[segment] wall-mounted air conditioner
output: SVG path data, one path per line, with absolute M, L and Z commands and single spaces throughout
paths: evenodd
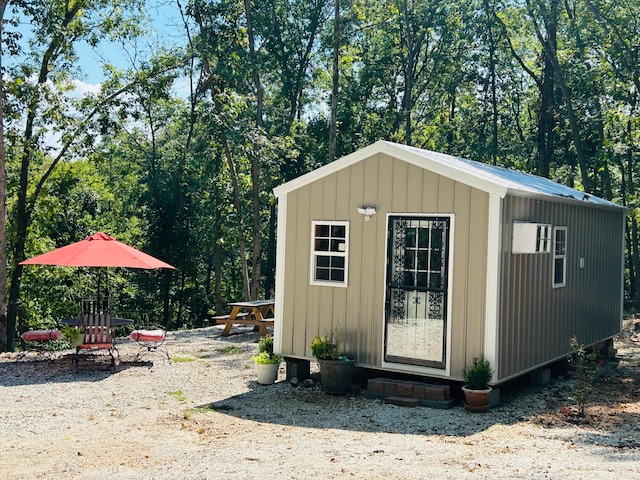
M 548 224 L 533 223 L 527 222 L 513 222 L 512 247 L 512 253 L 516 254 L 539 253 L 549 253 L 551 250 L 551 242 L 552 226 Z

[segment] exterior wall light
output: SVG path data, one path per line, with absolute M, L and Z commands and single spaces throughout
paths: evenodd
M 364 217 L 365 221 L 368 221 L 372 218 L 370 217 L 376 214 L 376 210 L 375 207 L 363 207 L 357 209 L 358 213 L 359 213 L 365 216 Z

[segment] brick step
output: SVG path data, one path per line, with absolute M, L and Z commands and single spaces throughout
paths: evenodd
M 416 407 L 421 405 L 420 400 L 415 398 L 410 398 L 395 396 L 388 396 L 382 401 L 386 404 L 391 404 L 399 406 L 410 407 Z
M 373 394 L 407 398 L 414 398 L 420 400 L 436 401 L 437 402 L 450 400 L 450 387 L 447 385 L 439 385 L 429 384 L 421 382 L 396 380 L 380 377 L 368 380 L 367 390 Z
M 450 387 L 447 385 L 437 385 L 414 381 L 409 381 L 395 380 L 381 377 L 368 380 L 368 389 L 362 393 L 368 398 L 379 399 L 385 403 L 410 407 L 418 405 L 428 407 L 445 409 L 449 409 L 458 403 L 458 399 L 450 399 Z

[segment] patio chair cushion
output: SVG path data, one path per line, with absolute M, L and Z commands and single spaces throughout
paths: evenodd
M 80 345 L 77 345 L 78 349 L 86 350 L 93 349 L 107 349 L 109 350 L 113 348 L 113 343 L 111 342 L 108 342 L 104 343 L 84 343 Z
M 50 330 L 36 330 L 24 332 L 21 336 L 22 339 L 27 342 L 35 342 L 56 340 L 60 340 L 62 338 L 62 334 L 59 330 L 54 329 Z
M 140 330 L 135 330 L 131 333 L 130 338 L 135 341 L 140 342 L 162 342 L 165 337 L 165 331 L 161 329 L 148 330 L 144 329 L 138 329 Z

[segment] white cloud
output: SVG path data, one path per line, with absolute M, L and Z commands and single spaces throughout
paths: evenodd
M 95 84 L 87 83 L 81 80 L 75 79 L 73 81 L 74 88 L 73 92 L 71 96 L 76 97 L 81 97 L 87 94 L 99 94 L 101 87 L 100 83 Z

